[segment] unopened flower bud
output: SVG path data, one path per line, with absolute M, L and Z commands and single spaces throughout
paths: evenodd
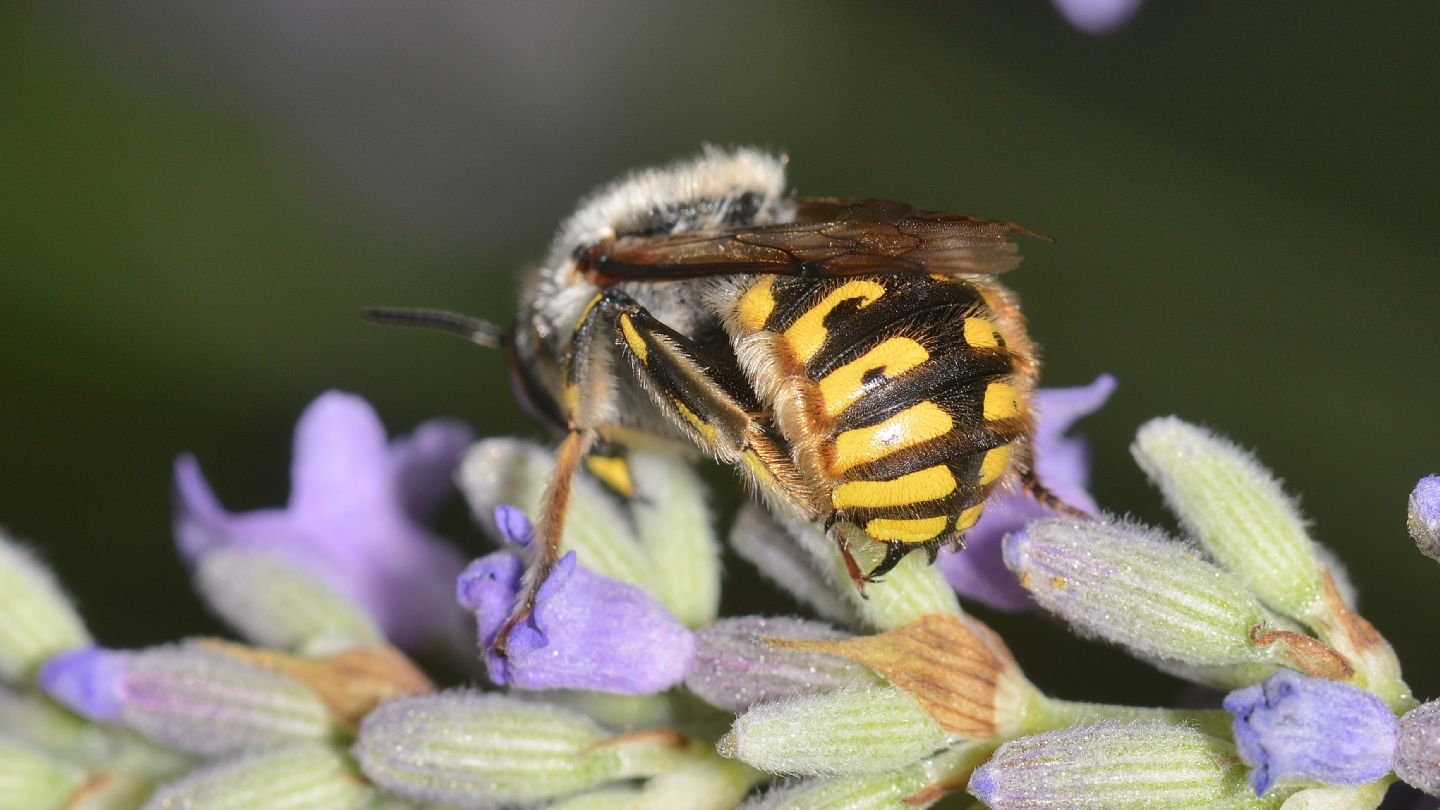
M 503 504 L 518 506 L 524 514 L 536 515 L 555 461 L 551 453 L 536 443 L 508 438 L 487 438 L 473 444 L 461 459 L 457 481 L 476 519 L 499 536 L 502 528 L 495 523 L 495 509 Z M 648 589 L 655 578 L 645 552 L 636 541 L 629 520 L 614 498 L 610 497 L 595 479 L 581 474 L 573 480 L 571 496 L 562 536 L 562 548 L 577 552 L 591 570 L 608 577 Z
M 1308 677 L 1283 668 L 1261 684 L 1230 692 L 1223 706 L 1234 715 L 1234 734 L 1242 759 L 1251 768 L 1250 777 L 1256 795 L 1264 795 L 1277 780 L 1298 777 L 1339 785 L 1361 785 L 1378 779 L 1389 772 L 1396 745 L 1397 721 L 1388 706 L 1376 696 L 1349 685 Z
M 671 454 L 635 450 L 628 458 L 636 494 L 631 510 L 638 538 L 651 564 L 650 590 L 685 627 L 696 628 L 712 622 L 717 615 L 720 598 L 720 560 L 719 545 L 704 495 L 705 487 L 693 464 Z
M 577 794 L 546 806 L 548 810 L 637 810 L 641 793 L 636 787 L 607 787 Z
M 1431 475 L 1420 479 L 1409 498 L 1408 522 L 1409 532 L 1421 553 L 1440 562 L 1440 476 Z
M 502 696 L 456 691 L 394 700 L 379 707 L 364 720 L 353 752 L 365 775 L 378 786 L 407 799 L 472 807 L 524 802 L 565 795 L 613 780 L 652 775 L 678 766 L 689 753 L 682 739 L 658 731 L 613 738 L 586 716 L 542 703 Z
M 17 682 L 30 679 L 45 659 L 56 653 L 87 646 L 92 642 L 81 620 L 48 569 L 0 529 L 0 601 L 0 681 Z
M 1394 767 L 1395 773 L 1407 783 L 1433 796 L 1440 797 L 1440 701 L 1430 701 L 1406 713 L 1400 720 Z
M 337 721 L 317 695 L 297 680 L 189 642 L 130 653 L 93 648 L 53 657 L 39 675 L 42 687 L 53 697 L 91 720 L 119 724 L 170 748 L 207 757 L 271 747 L 287 742 L 329 739 L 338 729 Z
M 1163 723 L 1099 723 L 1019 738 L 1000 747 L 989 761 L 973 772 L 968 791 L 992 810 L 1051 807 L 1073 810 L 1109 810 L 1113 808 L 1142 807 L 1152 810 L 1189 810 L 1200 807 L 1240 806 L 1250 795 L 1243 771 L 1230 744 L 1185 726 Z
M 320 745 L 301 744 L 227 760 L 195 771 L 157 790 L 143 810 L 169 810 L 173 808 L 203 808 L 207 810 L 251 810 L 255 808 L 283 808 L 287 810 L 346 810 L 357 807 L 372 792 L 348 767 L 342 753 Z
M 1043 607 L 1060 615 L 1081 632 L 1115 642 L 1148 659 L 1170 659 L 1189 665 L 1218 666 L 1282 661 L 1336 678 L 1349 674 L 1344 660 L 1315 639 L 1285 630 L 1271 629 L 1276 621 L 1236 576 L 1202 559 L 1198 550 L 1152 529 L 1129 523 L 1065 518 L 1038 521 L 1005 541 L 1006 562 Z
M 914 698 L 893 686 L 856 687 L 759 704 L 737 718 L 732 727 L 717 743 L 718 752 L 769 773 L 809 775 L 869 773 L 893 770 L 905 766 L 945 745 L 950 736 Z
M 13 810 L 61 810 L 73 792 L 83 784 L 86 774 L 79 768 L 0 735 L 0 809 Z
M 801 640 L 840 640 L 847 635 L 822 623 L 800 619 L 747 616 L 723 619 L 710 626 L 696 631 L 696 653 L 684 686 L 708 703 L 738 715 L 756 703 L 808 693 L 828 691 L 848 685 L 878 684 L 879 679 L 865 666 L 829 653 L 786 648 L 766 643 L 767 636 Z
M 901 628 L 876 635 L 827 640 L 770 639 L 770 645 L 782 649 L 831 653 L 865 665 L 916 700 L 946 732 L 959 738 L 982 740 L 1013 737 L 1032 714 L 1041 694 L 1026 681 L 1010 653 L 998 635 L 973 618 L 931 613 Z
M 1139 431 L 1131 451 L 1189 533 L 1267 605 L 1290 618 L 1303 619 L 1318 607 L 1323 590 L 1322 569 L 1298 508 L 1271 473 L 1248 452 L 1209 431 L 1173 417 L 1148 421 Z
M 248 641 L 260 646 L 310 652 L 325 652 L 352 646 L 383 643 L 384 637 L 363 606 L 356 603 L 288 557 L 265 548 L 232 543 L 217 547 L 198 558 L 193 574 L 196 589 L 214 611 Z
M 753 503 L 747 503 L 740 508 L 727 542 L 738 556 L 751 564 L 761 575 L 826 620 L 847 626 L 860 624 L 858 613 L 851 604 L 843 600 L 817 567 L 815 557 L 784 527 L 764 509 Z
M 956 745 L 932 757 L 893 771 L 795 780 L 774 786 L 754 796 L 741 806 L 740 810 L 915 810 L 928 807 L 946 796 L 963 789 L 965 776 L 993 750 L 989 744 Z

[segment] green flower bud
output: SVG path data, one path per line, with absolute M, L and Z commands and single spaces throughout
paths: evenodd
M 323 746 L 306 744 L 277 749 L 221 762 L 198 770 L 158 789 L 143 810 L 170 810 L 174 808 L 202 808 L 206 810 L 252 810 L 257 807 L 275 810 L 352 810 L 365 801 L 371 791 L 348 769 L 343 754 Z
M 0 810 L 60 810 L 71 795 L 85 782 L 86 774 L 76 766 L 60 761 L 8 738 L 0 737 Z
M 1300 512 L 1275 477 L 1248 452 L 1206 430 L 1173 417 L 1150 420 L 1139 431 L 1131 452 L 1190 534 L 1197 538 L 1216 560 L 1231 571 L 1270 608 L 1301 621 L 1319 608 L 1324 585 L 1315 545 L 1306 532 Z
M 860 623 L 859 614 L 841 595 L 842 591 L 826 580 L 812 554 L 800 545 L 793 535 L 765 510 L 754 504 L 746 503 L 740 510 L 728 539 L 729 545 L 743 559 L 750 563 L 768 580 L 791 595 L 797 602 L 810 608 L 820 617 L 844 626 L 854 626 Z M 814 528 L 804 528 L 806 532 L 814 533 Z
M 610 787 L 578 794 L 548 805 L 546 810 L 637 810 L 641 793 L 639 789 L 626 787 Z
M 494 522 L 494 509 L 501 504 L 514 505 L 527 515 L 539 515 L 540 500 L 554 465 L 553 456 L 538 444 L 510 438 L 492 438 L 479 441 L 468 450 L 457 473 L 458 483 L 477 520 L 498 538 L 501 534 Z M 587 568 L 602 575 L 638 586 L 657 596 L 651 589 L 656 578 L 644 551 L 633 537 L 634 531 L 627 516 L 614 498 L 610 497 L 596 480 L 586 475 L 576 475 L 562 538 L 562 549 L 576 552 Z
M 779 785 L 753 797 L 742 806 L 740 810 L 915 810 L 928 807 L 963 785 L 963 777 L 993 750 L 992 745 L 968 745 L 951 748 L 931 758 L 898 770 L 881 773 L 805 779 Z
M 635 810 L 666 810 L 683 807 L 689 810 L 731 810 L 741 802 L 754 785 L 765 780 L 766 776 L 738 762 L 710 755 L 694 763 L 670 772 L 658 775 L 647 781 L 634 807 Z
M 364 773 L 378 786 L 405 798 L 467 806 L 527 801 L 562 796 L 613 780 L 650 775 L 672 769 L 694 757 L 688 745 L 669 732 L 645 732 L 610 738 L 600 726 L 581 714 L 541 703 L 460 690 L 394 700 L 380 706 L 365 719 L 353 751 Z
M 48 569 L 0 530 L 0 611 L 0 681 L 18 682 L 30 679 L 42 663 L 53 654 L 89 645 L 92 641 L 80 618 Z
M 1141 722 L 1096 724 L 1021 738 L 1002 745 L 989 761 L 975 771 L 969 782 L 969 791 L 993 810 L 1062 806 L 1070 810 L 1114 810 L 1118 808 L 1145 808 L 1149 810 L 1190 810 L 1201 807 L 1228 807 L 1256 801 L 1233 744 L 1180 725 Z
M 366 610 L 289 560 L 268 551 L 237 544 L 217 546 L 200 557 L 194 573 L 196 588 L 212 609 L 249 642 L 261 646 L 318 654 L 354 646 L 384 643 L 384 638 Z
M 862 624 L 877 631 L 891 630 L 907 625 L 928 614 L 961 615 L 958 597 L 937 567 L 930 565 L 924 554 L 909 554 L 880 581 L 868 583 L 863 594 L 854 586 L 843 558 L 825 532 L 811 523 L 795 519 L 781 519 L 783 523 L 802 548 L 811 555 L 818 569 L 825 572 L 831 590 L 840 592 L 849 606 L 849 612 L 859 617 Z M 851 527 L 838 529 L 846 532 L 850 550 L 861 570 L 873 570 L 880 562 L 887 549 Z
M 636 451 L 628 457 L 637 497 L 631 509 L 640 543 L 648 555 L 653 573 L 651 593 L 688 627 L 697 628 L 712 622 L 718 613 L 720 594 L 720 567 L 719 546 L 704 496 L 705 487 L 692 465 L 673 455 Z
M 120 725 L 173 750 L 211 756 L 264 749 L 300 740 L 326 740 L 338 733 L 338 721 L 314 690 L 291 677 L 192 642 L 129 653 L 92 648 L 51 658 L 40 676 L 48 693 L 75 711 L 95 721 Z
M 1351 787 L 1347 786 L 1331 786 L 1302 789 L 1285 800 L 1281 810 L 1373 810 L 1380 806 L 1390 785 L 1390 779 L 1382 779 L 1365 785 Z
M 1137 524 L 1100 520 L 1061 518 L 1037 521 L 1005 541 L 1005 562 L 1041 606 L 1062 616 L 1079 631 L 1123 645 L 1143 658 L 1173 660 L 1189 666 L 1209 667 L 1284 662 L 1306 672 L 1334 678 L 1348 677 L 1348 665 L 1332 650 L 1313 638 L 1275 627 L 1280 621 L 1268 612 L 1237 577 L 1203 559 L 1197 549 Z
M 947 744 L 949 736 L 914 697 L 892 686 L 847 687 L 833 692 L 807 695 L 758 705 L 741 715 L 716 745 L 719 752 L 768 773 L 810 775 L 870 773 L 894 770 L 912 763 Z

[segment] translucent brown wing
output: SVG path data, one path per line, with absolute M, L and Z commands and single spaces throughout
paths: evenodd
M 624 236 L 598 244 L 581 256 L 581 268 L 600 284 L 643 279 L 661 280 L 706 275 L 760 273 L 814 276 L 844 276 L 887 273 L 998 274 L 1015 268 L 1021 261 L 1009 234 L 1018 233 L 1047 238 L 1008 222 L 986 220 L 958 214 L 924 211 L 902 203 L 880 200 L 851 201 L 823 199 L 798 200 L 794 222 L 715 232 L 692 232 L 668 236 Z

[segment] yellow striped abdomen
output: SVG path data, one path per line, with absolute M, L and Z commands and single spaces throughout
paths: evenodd
M 1034 365 L 1010 345 L 1019 328 L 992 310 L 982 289 L 962 279 L 887 275 L 820 279 L 773 277 L 761 278 L 736 298 L 735 339 L 748 347 L 765 346 L 764 364 L 752 357 L 747 372 L 784 375 L 783 383 L 754 379 L 756 391 L 776 391 L 772 405 L 777 427 L 814 495 L 812 513 L 855 524 L 877 541 L 920 546 L 957 538 L 979 518 L 987 495 L 1005 479 L 1015 460 L 1014 445 L 1030 433 L 1029 397 L 1032 384 L 1024 370 Z

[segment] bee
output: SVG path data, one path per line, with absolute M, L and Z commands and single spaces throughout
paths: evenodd
M 826 527 L 858 588 L 876 580 L 913 551 L 960 543 L 997 487 L 1021 484 L 1040 498 L 1054 501 L 1033 476 L 1029 444 L 1034 426 L 1030 403 L 1039 367 L 1016 296 L 995 277 L 1019 265 L 1013 234 L 1039 236 L 1012 223 L 919 209 L 890 201 L 798 198 L 786 192 L 785 160 L 755 149 L 706 149 L 699 156 L 661 168 L 639 171 L 593 193 L 560 228 L 547 257 L 527 280 L 512 329 L 431 310 L 370 310 L 370 319 L 444 328 L 507 350 L 512 385 L 521 403 L 554 431 L 559 441 L 555 470 L 544 493 L 526 590 L 496 643 L 501 652 L 509 628 L 529 614 L 539 585 L 556 562 L 573 477 L 582 465 L 622 496 L 633 496 L 623 448 L 657 438 L 689 443 L 740 471 L 773 507 Z M 862 572 L 846 541 L 855 531 L 886 548 L 878 567 Z

